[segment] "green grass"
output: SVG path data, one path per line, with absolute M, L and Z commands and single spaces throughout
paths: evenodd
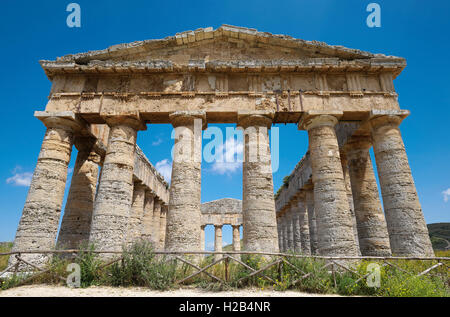
M 13 243 L 11 242 L 1 242 L 0 245 L 0 253 L 5 253 L 11 251 Z M 0 256 L 0 271 L 6 269 L 8 263 L 9 257 L 10 256 Z

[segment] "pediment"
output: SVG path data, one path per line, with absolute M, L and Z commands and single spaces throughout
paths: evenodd
M 91 72 L 107 73 L 112 72 L 135 72 L 210 71 L 234 71 L 265 72 L 327 70 L 333 68 L 339 71 L 378 71 L 382 69 L 390 71 L 396 76 L 402 71 L 406 64 L 403 58 L 378 54 L 337 46 L 329 45 L 322 42 L 301 40 L 284 35 L 276 35 L 252 29 L 223 25 L 217 29 L 207 28 L 184 32 L 162 39 L 142 41 L 116 45 L 102 50 L 63 56 L 53 61 L 41 61 L 41 64 L 50 80 L 56 73 Z
M 190 60 L 219 61 L 248 60 L 282 60 L 286 61 L 316 58 L 336 58 L 345 60 L 379 58 L 392 57 L 381 54 L 374 54 L 359 50 L 346 48 L 342 46 L 334 46 L 321 42 L 296 39 L 286 35 L 276 35 L 251 29 L 226 25 L 222 26 L 215 30 L 212 27 L 178 33 L 174 36 L 170 36 L 163 39 L 141 41 L 111 46 L 105 50 L 93 51 L 60 57 L 55 61 L 64 62 L 73 61 L 80 64 L 86 64 L 92 61 L 129 62 L 159 60 L 170 61 L 176 63 L 186 63 Z

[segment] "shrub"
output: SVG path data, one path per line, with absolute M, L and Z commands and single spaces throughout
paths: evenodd
M 6 269 L 8 264 L 9 258 L 11 256 L 7 255 L 8 256 L 4 255 L 5 256 L 0 256 L 0 272 Z M 8 243 L 0 243 L 0 253 L 5 253 L 10 252 L 13 244 L 10 242 L 6 242 Z
M 327 268 L 324 268 L 326 262 L 320 259 L 291 257 L 286 260 L 293 265 L 296 269 L 293 268 L 288 265 L 284 264 L 284 271 L 288 273 L 283 276 L 288 282 L 289 288 L 293 288 L 301 290 L 301 291 L 317 293 L 328 293 L 332 292 L 332 277 Z M 308 273 L 312 273 L 307 277 L 303 278 L 294 285 L 290 285 Z
M 102 262 L 99 258 L 97 253 L 94 252 L 95 248 L 94 244 L 84 244 L 80 246 L 80 252 L 77 257 L 76 261 L 80 266 L 81 273 L 80 280 L 82 289 L 93 285 L 99 285 L 103 276 L 102 266 Z
M 146 286 L 155 289 L 163 290 L 171 287 L 174 281 L 176 268 L 176 264 L 172 261 L 167 261 L 165 257 L 157 258 L 154 253 L 151 243 L 144 241 L 138 241 L 122 252 L 123 260 L 119 263 L 114 263 L 109 270 L 109 274 L 107 279 L 112 286 Z

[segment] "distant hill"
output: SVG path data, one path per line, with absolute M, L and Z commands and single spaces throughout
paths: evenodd
M 429 232 L 429 233 L 433 247 L 434 250 L 450 250 L 450 223 L 432 223 L 434 224 L 429 224 L 427 225 Z

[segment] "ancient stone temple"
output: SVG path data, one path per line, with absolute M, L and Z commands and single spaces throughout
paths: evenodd
M 40 250 L 54 248 L 56 243 L 71 248 L 83 241 L 93 242 L 100 250 L 116 250 L 142 236 L 167 250 L 198 250 L 202 248 L 201 173 L 201 134 L 208 124 L 234 123 L 244 131 L 244 145 L 242 215 L 244 250 L 277 252 L 281 249 L 324 255 L 432 255 L 432 248 L 401 136 L 400 123 L 410 114 L 399 105 L 393 82 L 406 65 L 404 58 L 382 55 L 238 27 L 224 25 L 216 29 L 208 28 L 185 32 L 159 40 L 148 40 L 113 46 L 103 50 L 64 56 L 41 64 L 52 85 L 47 105 L 34 114 L 47 128 L 14 243 L 14 250 Z M 279 123 L 296 124 L 299 129 L 308 131 L 309 151 L 293 172 L 288 183 L 274 200 L 268 132 L 271 126 Z M 175 146 L 170 190 L 136 145 L 137 133 L 152 133 L 152 124 L 171 124 L 175 130 Z M 59 236 L 56 242 L 68 167 L 73 145 L 79 150 Z M 382 209 L 369 152 L 373 146 L 383 200 Z

